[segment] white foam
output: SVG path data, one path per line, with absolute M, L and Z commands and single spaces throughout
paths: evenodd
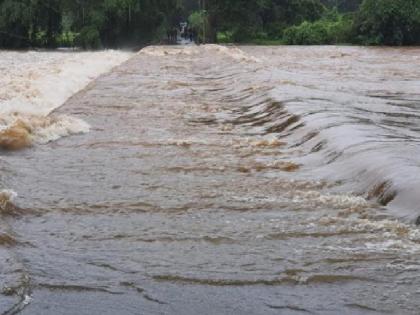
M 229 47 L 213 44 L 208 44 L 204 46 L 206 50 L 210 51 L 215 52 L 221 53 L 237 61 L 250 62 L 256 63 L 261 62 L 261 60 L 257 58 L 246 53 L 240 49 L 236 47 Z
M 300 191 L 296 190 L 298 191 L 293 191 L 292 197 L 294 203 L 303 203 L 307 204 L 308 202 L 314 205 L 321 206 L 327 205 L 334 208 L 342 208 L 361 207 L 365 207 L 369 205 L 366 199 L 361 197 L 348 194 L 323 194 L 318 191 Z
M 31 136 L 34 142 L 38 143 L 43 144 L 59 139 L 59 138 L 75 134 L 83 133 L 87 133 L 91 127 L 87 123 L 82 120 L 78 119 L 74 117 L 63 115 L 59 115 L 61 116 L 57 116 L 52 120 L 47 123 L 40 126 L 35 124 L 33 128 Z
M 11 203 L 17 197 L 17 193 L 12 190 L 8 190 L 6 189 L 0 191 L 0 210 L 4 210 L 10 202 Z
M 246 53 L 240 49 L 236 47 L 229 47 L 213 44 L 205 44 L 207 45 L 195 46 L 149 46 L 141 50 L 139 53 L 150 56 L 161 57 L 179 55 L 184 55 L 188 56 L 197 55 L 207 51 L 207 52 L 216 53 L 222 54 L 231 58 L 236 61 L 243 62 L 247 62 L 254 63 L 261 62 L 261 60 L 257 58 Z
M 39 119 L 48 115 L 55 109 L 60 106 L 70 97 L 87 86 L 91 82 L 100 75 L 109 71 L 114 67 L 129 59 L 132 53 L 109 50 L 96 52 L 9 52 L 0 52 L 0 107 L 0 129 L 8 129 L 18 118 L 28 121 L 30 116 Z M 44 124 L 44 131 L 41 123 L 34 129 L 32 136 L 36 142 L 44 143 L 74 133 L 85 132 L 89 130 L 88 125 L 77 119 L 65 116 L 57 116 L 53 124 Z
M 1 190 L 0 193 L 0 199 L 6 200 L 11 202 L 17 197 L 17 193 L 15 191 L 11 190 Z
M 186 55 L 190 56 L 192 55 L 196 55 L 200 53 L 200 48 L 197 46 L 149 46 L 144 48 L 138 53 L 141 54 L 151 56 L 160 57 L 178 55 Z

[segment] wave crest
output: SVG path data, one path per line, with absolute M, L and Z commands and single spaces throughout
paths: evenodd
M 13 204 L 12 205 L 13 200 L 17 197 L 17 193 L 12 190 L 1 190 L 0 193 L 0 212 L 6 212 Z
M 261 60 L 253 56 L 248 54 L 242 50 L 236 47 L 230 47 L 214 44 L 205 44 L 207 45 L 195 46 L 186 46 L 182 47 L 172 46 L 149 46 L 143 49 L 138 53 L 143 54 L 150 56 L 161 57 L 178 55 L 189 56 L 198 55 L 207 52 L 222 54 L 240 62 L 248 62 L 252 63 L 261 62 Z
M 24 115 L 15 113 L 15 114 L 5 116 L 0 118 L 0 148 L 7 150 L 18 150 L 30 146 L 34 143 L 44 144 L 58 139 L 65 136 L 88 132 L 90 128 L 87 123 L 79 119 L 70 116 L 62 115 L 52 115 L 47 117 L 34 115 Z
M 14 150 L 27 147 L 34 143 L 45 143 L 56 140 L 61 137 L 89 131 L 89 125 L 78 119 L 67 116 L 49 115 L 53 110 L 60 106 L 70 97 L 84 88 L 95 79 L 131 57 L 132 53 L 117 51 L 108 50 L 96 52 L 28 52 L 24 53 L 10 52 L 0 52 L 0 66 L 2 73 L 0 80 L 0 148 Z

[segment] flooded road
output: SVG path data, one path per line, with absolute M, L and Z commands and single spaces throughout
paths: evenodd
M 1 161 L 1 185 L 18 193 L 13 204 L 7 201 L 11 193 L 3 192 L 0 246 L 2 294 L 0 298 L 0 309 L 3 314 L 383 314 L 417 314 L 420 294 L 420 232 L 414 224 L 420 214 L 418 191 L 420 186 L 419 145 L 420 96 L 418 90 L 420 71 L 420 49 L 381 49 L 346 47 L 225 47 L 208 45 L 199 47 L 148 47 L 74 96 L 52 114 L 73 117 L 90 125 L 90 132 L 18 151 L 3 151 Z

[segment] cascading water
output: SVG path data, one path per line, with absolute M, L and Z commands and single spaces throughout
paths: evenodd
M 38 145 L 22 151 L 3 152 L 1 163 L 1 184 L 20 193 L 17 198 L 9 191 L 3 197 L 0 245 L 5 268 L 0 269 L 3 293 L 0 297 L 0 310 L 19 310 L 23 314 L 296 314 L 304 313 L 323 314 L 418 314 L 420 233 L 414 223 L 420 211 L 416 208 L 419 166 L 416 160 L 420 95 L 418 91 L 420 49 L 337 47 L 227 47 L 209 45 L 181 47 L 147 47 L 122 65 L 98 79 L 53 112 L 55 117 L 67 117 L 90 126 L 90 132 L 72 137 L 50 137 L 47 131 L 57 121 L 50 117 L 46 127 L 30 127 L 24 117 L 19 120 L 22 128 L 40 132 L 28 132 Z

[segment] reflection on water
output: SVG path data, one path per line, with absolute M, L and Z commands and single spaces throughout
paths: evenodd
M 2 184 L 20 193 L 13 205 L 3 201 L 0 248 L 7 262 L 0 273 L 4 289 L 0 308 L 20 307 L 33 298 L 21 314 L 335 314 L 417 314 L 419 286 L 420 233 L 413 223 L 420 213 L 417 209 L 419 180 L 418 149 L 418 85 L 420 57 L 419 49 L 377 49 L 349 47 L 240 47 L 201 46 L 197 47 L 153 47 L 147 48 L 70 100 L 58 113 L 87 121 L 92 128 L 89 133 L 1 156 Z

